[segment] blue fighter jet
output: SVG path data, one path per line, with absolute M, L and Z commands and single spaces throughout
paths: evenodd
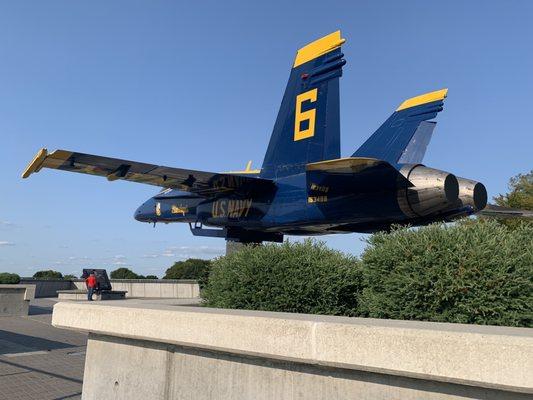
M 261 169 L 252 171 L 249 163 L 244 171 L 218 173 L 163 166 L 61 150 L 50 152 L 42 148 L 23 173 L 23 179 L 45 168 L 103 176 L 109 181 L 124 180 L 162 187 L 161 191 L 138 208 L 133 216 L 139 221 L 153 223 L 188 222 L 193 235 L 221 237 L 229 241 L 256 243 L 266 241 L 282 242 L 284 235 L 316 235 L 387 230 L 394 224 L 417 226 L 437 221 L 449 221 L 479 212 L 487 206 L 487 193 L 484 184 L 421 164 L 436 124 L 433 120 L 442 109 L 447 89 L 438 90 L 405 100 L 365 143 L 349 157 L 340 158 L 339 81 L 346 63 L 341 47 L 345 41 L 337 31 L 300 48 L 297 52 Z

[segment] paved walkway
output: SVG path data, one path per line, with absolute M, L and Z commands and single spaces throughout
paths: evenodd
M 71 331 L 51 327 L 52 306 L 58 299 L 36 299 L 30 303 L 30 315 L 26 317 L 0 317 L 0 400 L 20 400 L 77 399 L 81 398 L 81 394 L 87 335 Z

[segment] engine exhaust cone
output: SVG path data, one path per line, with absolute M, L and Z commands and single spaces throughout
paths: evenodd
M 444 191 L 446 198 L 447 201 L 451 203 L 455 202 L 458 198 L 459 194 L 459 184 L 458 180 L 455 175 L 451 174 L 448 174 L 445 179 L 444 182 Z
M 487 192 L 485 186 L 481 183 L 477 182 L 474 188 L 473 198 L 474 204 L 474 205 L 477 210 L 481 210 L 485 208 L 487 204 L 487 198 L 488 200 Z

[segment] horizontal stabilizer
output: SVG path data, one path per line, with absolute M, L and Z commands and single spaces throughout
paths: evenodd
M 478 214 L 490 217 L 502 218 L 506 219 L 515 218 L 533 218 L 533 211 L 529 210 L 525 210 L 499 206 L 491 204 L 488 204 L 485 208 L 478 213 Z
M 398 108 L 366 142 L 354 153 L 352 157 L 369 157 L 384 160 L 394 165 L 401 163 L 421 163 L 435 127 L 436 122 L 425 122 L 436 117 L 437 113 L 443 109 L 443 101 L 447 94 L 447 88 L 408 99 L 403 102 Z
M 371 158 L 357 157 L 349 157 L 307 164 L 306 169 L 307 173 L 308 189 L 318 191 L 322 190 L 329 193 L 334 192 L 337 194 L 344 193 L 360 193 L 377 192 L 385 190 L 394 190 L 398 187 L 408 187 L 412 185 L 396 168 L 386 161 Z
M 119 159 L 62 150 L 57 150 L 49 154 L 46 149 L 41 149 L 23 173 L 21 178 L 28 178 L 33 172 L 38 172 L 43 168 L 49 168 L 100 176 L 105 177 L 110 181 L 123 180 L 186 191 L 207 197 L 231 193 L 244 194 L 257 193 L 272 189 L 274 185 L 271 180 L 233 174 L 200 171 L 155 165 Z

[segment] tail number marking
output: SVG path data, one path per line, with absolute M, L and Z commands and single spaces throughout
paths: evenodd
M 316 88 L 300 94 L 296 97 L 295 118 L 294 137 L 294 141 L 296 141 L 308 138 L 313 137 L 315 132 L 316 108 L 313 108 L 307 111 L 302 111 L 302 104 L 306 101 L 315 102 L 317 99 L 317 88 Z M 308 122 L 307 128 L 302 129 L 302 122 L 306 121 Z

